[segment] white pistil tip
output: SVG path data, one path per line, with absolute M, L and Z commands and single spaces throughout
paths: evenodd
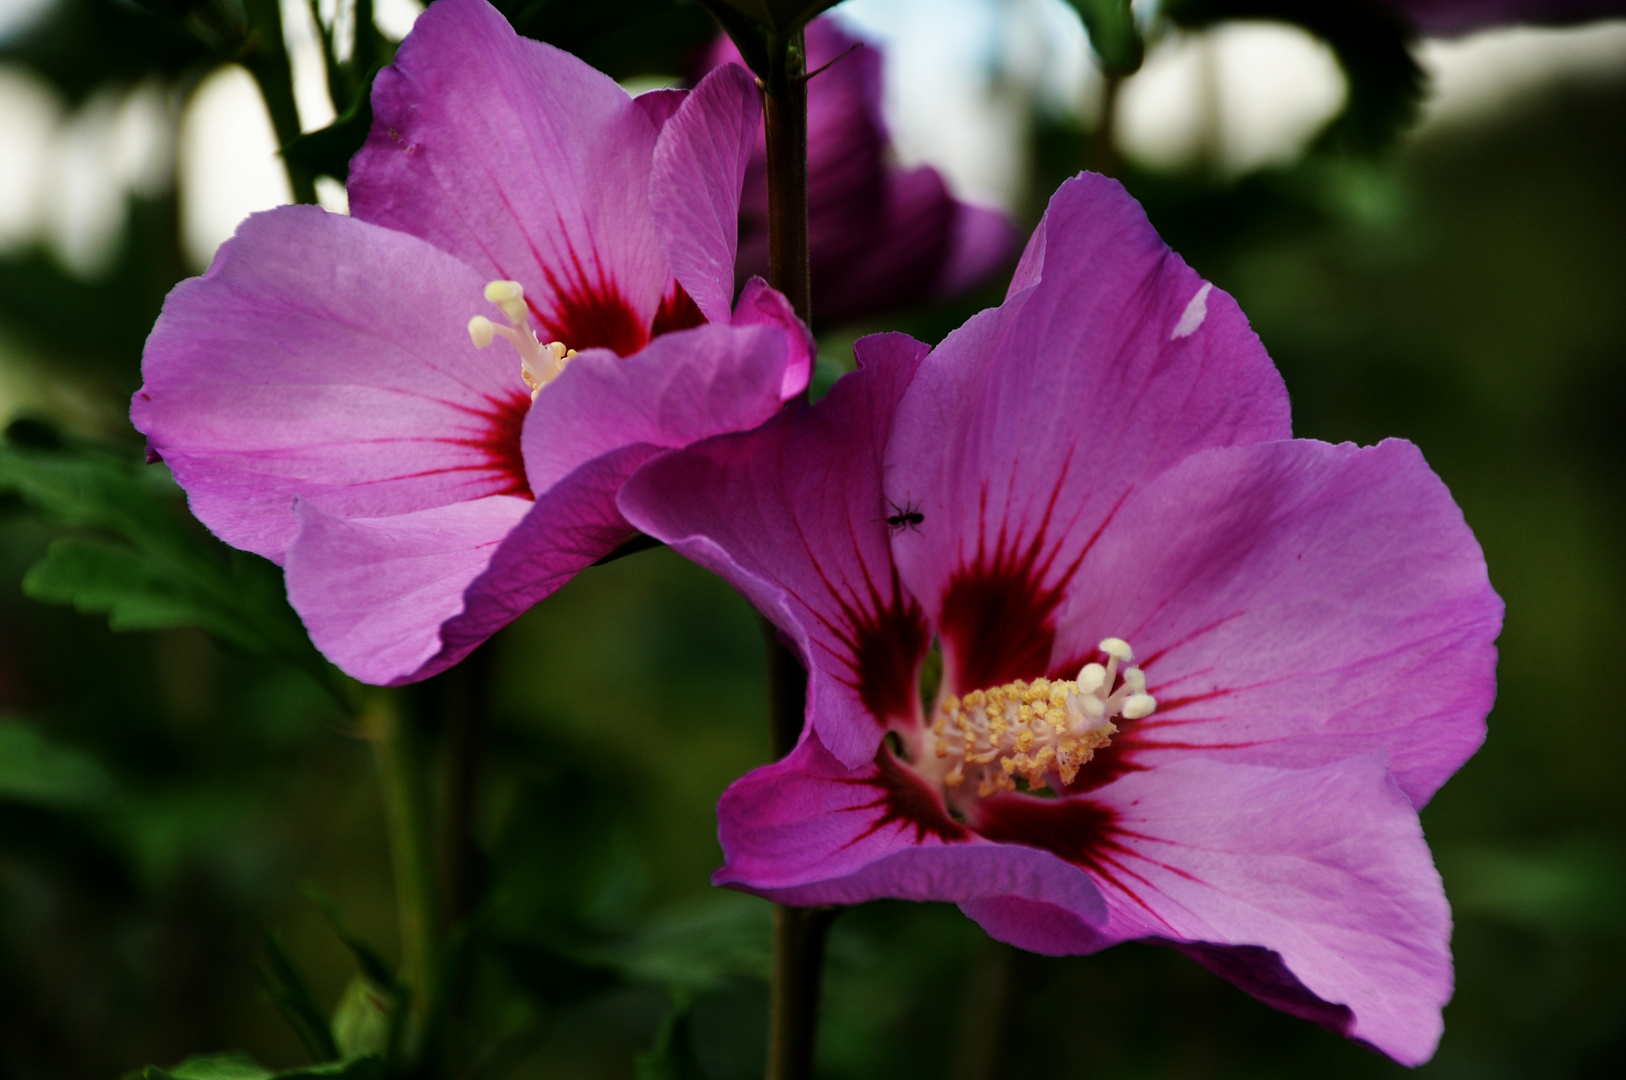
M 525 321 L 528 311 L 524 298 L 523 288 L 517 281 L 507 280 L 497 280 L 488 283 L 485 288 L 484 295 L 487 301 L 497 305 L 510 322 L 517 325 Z
M 1122 663 L 1129 663 L 1133 658 L 1133 651 L 1127 642 L 1120 638 L 1110 637 L 1100 642 L 1099 647 L 1105 654 Z
M 493 280 L 486 285 L 484 291 L 484 298 L 489 302 L 500 305 L 507 300 L 523 298 L 523 289 L 519 282 L 509 280 Z
M 495 334 L 495 327 L 491 320 L 484 316 L 476 315 L 469 320 L 468 327 L 468 332 L 471 339 L 476 348 L 483 349 L 489 346 L 493 342 Z
M 1135 693 L 1130 696 L 1123 705 L 1122 714 L 1127 720 L 1138 720 L 1150 715 L 1156 710 L 1157 704 L 1153 697 L 1144 693 Z
M 1101 688 L 1105 680 L 1105 668 L 1097 663 L 1088 663 L 1081 669 L 1077 678 L 1077 682 L 1080 692 L 1091 695 Z

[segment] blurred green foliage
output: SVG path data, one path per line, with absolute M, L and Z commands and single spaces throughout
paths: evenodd
M 399 949 L 380 795 L 370 752 L 303 649 L 267 564 L 226 550 L 189 523 L 162 468 L 139 466 L 139 440 L 118 417 L 138 383 L 140 342 L 180 270 L 173 195 L 132 202 L 119 257 L 101 279 L 80 282 L 38 248 L 0 253 L 0 362 L 93 403 L 13 425 L 0 470 L 0 650 L 0 1077 L 91 1080 L 148 1068 L 148 1077 L 375 1076 L 391 1053 L 403 1001 L 393 968 Z M 1352 56 L 1366 48 L 1380 72 L 1360 139 L 1329 138 L 1301 165 L 1221 186 L 1205 176 L 1123 175 L 1169 241 L 1206 276 L 1236 295 L 1289 381 L 1298 434 L 1337 440 L 1415 439 L 1463 505 L 1509 608 L 1490 741 L 1423 815 L 1457 915 L 1458 989 L 1439 1056 L 1422 1075 L 1483 1078 L 1612 1076 L 1626 1052 L 1626 849 L 1626 713 L 1608 680 L 1626 640 L 1626 304 L 1626 108 L 1626 78 L 1544 93 L 1491 122 L 1439 131 L 1380 156 L 1345 156 L 1383 144 L 1416 95 L 1389 35 L 1336 47 L 1362 98 Z M 747 604 L 669 551 L 651 551 L 586 573 L 479 653 L 494 678 L 490 743 L 473 823 L 486 902 L 447 962 L 463 979 L 470 1076 L 754 1079 L 761 1071 L 769 910 L 760 900 L 711 890 L 717 794 L 768 754 L 760 634 Z M 842 915 L 832 938 L 820 1061 L 830 1078 L 1390 1076 L 1403 1071 L 1376 1055 L 1269 1010 L 1170 951 L 1130 945 L 1093 958 L 1045 959 L 995 945 L 951 906 L 879 903 Z M 118 0 L 62 0 L 33 33 L 0 46 L 0 62 L 28 64 L 74 101 L 102 85 L 156 77 L 184 89 L 222 56 L 217 44 Z M 619 75 L 687 71 L 713 31 L 698 7 L 661 0 L 536 1 L 507 9 L 519 26 Z M 902 328 L 935 341 L 1001 289 L 826 337 L 820 369 L 830 374 L 858 330 Z M 1086 135 L 1039 118 L 1028 216 L 1089 151 Z M 410 721 L 435 762 L 450 756 L 449 723 L 463 671 L 409 692 Z M 1205 4 L 1215 17 L 1266 11 Z

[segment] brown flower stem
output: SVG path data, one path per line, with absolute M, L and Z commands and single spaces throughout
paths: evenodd
M 1084 168 L 1117 178 L 1122 171 L 1122 160 L 1116 145 L 1116 116 L 1123 76 L 1115 74 L 1106 74 L 1104 78 L 1101 118 L 1094 132 L 1086 138 Z
M 812 1080 L 824 955 L 829 929 L 841 908 L 808 908 L 774 905 L 774 958 L 766 1080 Z
M 759 617 L 767 653 L 772 755 L 776 761 L 792 751 L 800 737 L 804 720 L 807 674 L 799 660 L 780 639 L 776 628 L 766 617 Z
M 807 95 L 804 36 L 800 30 L 787 39 L 777 37 L 770 45 L 770 71 L 763 83 L 767 168 L 770 283 L 788 298 L 797 315 L 811 326 L 811 287 L 810 272 L 807 149 Z
M 807 89 L 804 34 L 800 30 L 788 37 L 774 37 L 769 44 L 769 71 L 762 83 L 766 129 L 770 283 L 788 298 L 796 314 L 811 326 L 811 293 L 807 153 Z M 836 909 L 776 905 L 766 1080 L 810 1080 L 813 1069 L 825 943 Z M 790 752 L 798 742 L 804 721 L 807 677 L 799 661 L 780 640 L 772 625 L 763 620 L 768 653 L 773 752 L 777 759 Z
M 1007 1064 L 1006 1047 L 1015 1014 L 1018 952 L 1011 946 L 990 940 L 980 949 L 970 965 L 956 1022 L 950 1080 L 997 1080 Z

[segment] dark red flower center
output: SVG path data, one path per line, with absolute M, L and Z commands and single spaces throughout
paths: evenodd
M 638 351 L 657 335 L 703 325 L 706 318 L 681 285 L 675 282 L 647 328 L 612 282 L 587 288 L 578 268 L 570 283 L 562 283 L 551 270 L 544 269 L 556 301 L 546 312 L 527 299 L 520 283 L 506 279 L 487 284 L 484 298 L 497 307 L 508 323 L 504 326 L 481 314 L 473 317 L 467 327 L 475 346 L 485 349 L 499 336 L 510 343 L 520 356 L 520 380 L 530 393 L 516 392 L 510 399 L 492 401 L 492 409 L 481 413 L 487 429 L 479 435 L 456 441 L 487 453 L 486 468 L 499 478 L 500 493 L 533 497 L 525 472 L 520 437 L 530 404 L 545 386 L 560 375 L 570 360 L 582 349 L 607 348 L 624 358 Z M 539 336 L 532 321 L 544 332 Z

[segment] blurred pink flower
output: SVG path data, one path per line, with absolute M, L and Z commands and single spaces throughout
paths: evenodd
M 1424 34 L 1452 36 L 1496 25 L 1509 24 L 1566 25 L 1626 15 L 1626 0 L 1380 0 L 1384 5 L 1404 17 Z
M 1014 223 L 1002 212 L 954 200 L 937 171 L 929 167 L 899 168 L 893 160 L 891 144 L 882 116 L 882 56 L 879 49 L 859 41 L 826 16 L 806 27 L 807 69 L 818 73 L 809 81 L 809 215 L 814 319 L 821 325 L 840 323 L 913 304 L 949 297 L 988 280 L 1016 251 L 1017 235 Z M 741 211 L 741 273 L 765 273 L 768 263 L 765 147 L 760 138 L 748 171 Z M 725 36 L 713 47 L 710 64 L 742 63 L 739 53 Z
M 349 176 L 353 218 L 292 206 L 250 217 L 204 275 L 174 289 L 148 342 L 131 418 L 188 493 L 193 512 L 221 538 L 285 566 L 290 597 L 320 650 L 352 676 L 380 685 L 418 680 L 454 664 L 488 636 L 634 533 L 614 507 L 620 482 L 653 453 L 703 437 L 758 425 L 807 384 L 812 342 L 779 295 L 754 282 L 731 313 L 739 188 L 761 118 L 757 90 L 743 68 L 720 67 L 692 92 L 664 91 L 632 99 L 609 78 L 556 48 L 520 38 L 485 0 L 441 0 L 426 11 L 373 88 L 374 127 Z
M 754 432 L 710 439 L 648 463 L 620 495 L 629 520 L 730 580 L 771 619 L 809 667 L 808 725 L 795 752 L 733 784 L 718 810 L 726 861 L 715 882 L 796 905 L 848 904 L 881 897 L 955 902 L 997 939 L 1046 954 L 1089 953 L 1125 940 L 1166 941 L 1267 1003 L 1415 1064 L 1432 1056 L 1452 986 L 1449 911 L 1416 812 L 1483 741 L 1502 609 L 1463 515 L 1412 444 L 1394 440 L 1369 448 L 1291 439 L 1286 389 L 1239 308 L 1164 247 L 1139 208 L 1114 181 L 1086 174 L 1059 189 L 1020 263 L 1005 304 L 977 315 L 933 351 L 900 334 L 860 340 L 860 367 L 817 405 L 785 413 Z M 917 678 L 934 636 L 942 648 L 942 688 L 927 712 Z

